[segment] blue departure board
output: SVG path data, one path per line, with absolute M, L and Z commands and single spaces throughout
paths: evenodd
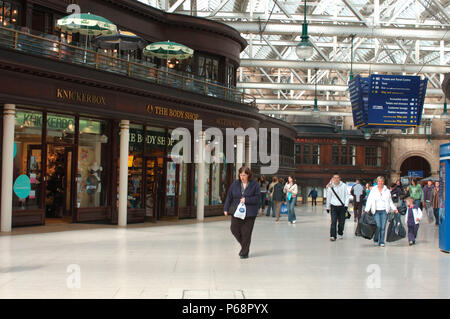
M 423 111 L 423 107 L 426 93 L 427 80 L 421 80 L 419 76 L 408 76 L 388 75 L 372 74 L 367 78 L 363 78 L 358 75 L 355 79 L 349 82 L 350 97 L 355 127 L 403 129 L 409 127 L 420 125 Z

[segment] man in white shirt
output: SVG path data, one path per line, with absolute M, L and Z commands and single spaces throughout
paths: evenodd
M 340 180 L 339 174 L 334 174 L 327 188 L 327 200 L 326 207 L 328 214 L 331 208 L 331 219 L 330 240 L 335 241 L 337 237 L 336 232 L 336 226 L 338 222 L 338 225 L 337 233 L 340 239 L 342 239 L 344 230 L 345 222 L 345 213 L 348 207 L 349 199 L 347 185 Z

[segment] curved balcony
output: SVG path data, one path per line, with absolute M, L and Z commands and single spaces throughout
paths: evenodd
M 234 102 L 246 104 L 256 108 L 255 98 L 234 88 L 227 87 L 198 77 L 190 74 L 181 73 L 161 67 L 157 67 L 147 62 L 138 60 L 132 61 L 110 56 L 103 53 L 53 40 L 57 36 L 49 35 L 39 36 L 9 28 L 0 27 L 0 47 L 12 49 L 34 55 L 42 56 L 48 58 L 81 65 L 99 70 L 123 75 L 128 77 L 197 93 L 207 96 Z

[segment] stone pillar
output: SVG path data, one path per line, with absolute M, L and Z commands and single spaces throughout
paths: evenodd
M 120 157 L 119 180 L 119 202 L 118 225 L 121 226 L 127 226 L 127 208 L 128 186 L 128 166 L 129 144 L 129 120 L 122 120 L 120 124 Z
M 237 136 L 237 141 L 236 146 L 237 144 L 236 153 L 236 178 L 239 178 L 239 169 L 243 166 L 245 159 L 245 144 L 244 146 L 245 141 L 245 137 L 243 136 Z
M 205 182 L 206 184 L 205 177 L 205 135 L 203 131 L 200 131 L 197 137 L 198 142 L 198 154 L 196 154 L 197 158 L 197 170 L 198 168 L 197 175 L 197 221 L 204 221 L 204 211 L 205 189 Z
M 12 226 L 12 209 L 13 187 L 13 171 L 14 167 L 13 164 L 14 140 L 15 118 L 15 104 L 5 104 L 3 110 L 3 133 L 2 156 L 2 165 L 1 198 L 1 232 L 11 232 Z

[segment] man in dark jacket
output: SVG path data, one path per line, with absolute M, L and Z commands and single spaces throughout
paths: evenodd
M 312 205 L 315 206 L 313 205 L 317 206 L 317 201 L 318 193 L 316 189 L 317 188 L 313 188 L 310 192 L 308 196 L 308 197 L 311 196 L 312 200 Z
M 232 216 L 231 224 L 230 228 L 232 233 L 240 244 L 241 246 L 241 250 L 239 254 L 241 259 L 248 258 L 252 232 L 255 220 L 258 213 L 259 203 L 261 199 L 260 189 L 257 181 L 253 180 L 253 174 L 248 167 L 241 167 L 239 170 L 239 179 L 233 182 L 229 189 L 224 205 L 224 213 L 226 217 L 230 213 Z M 246 214 L 244 219 L 237 218 L 233 216 L 240 203 L 245 204 Z
M 285 194 L 283 191 L 283 187 L 282 183 L 278 182 L 273 186 L 273 194 L 272 199 L 274 203 L 274 206 L 276 218 L 276 222 L 279 222 L 281 206 L 283 204 L 281 203 L 285 201 Z M 275 177 L 277 182 L 278 180 L 279 179 Z
M 433 182 L 428 180 L 427 185 L 426 184 L 423 188 L 423 204 L 424 209 L 427 209 L 432 206 L 432 202 L 433 198 L 432 195 L 434 188 L 435 187 Z

